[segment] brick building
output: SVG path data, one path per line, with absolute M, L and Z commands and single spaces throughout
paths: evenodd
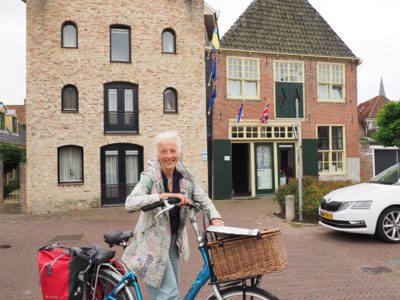
M 28 210 L 35 212 L 51 211 L 79 207 L 117 205 L 124 203 L 126 196 L 134 187 L 145 164 L 154 154 L 152 140 L 160 130 L 177 129 L 183 138 L 183 159 L 203 187 L 207 189 L 207 163 L 201 154 L 207 150 L 206 133 L 206 106 L 204 102 L 206 90 L 204 52 L 205 42 L 205 8 L 202 0 L 186 0 L 168 1 L 164 0 L 144 1 L 130 0 L 96 1 L 27 0 L 27 171 L 28 177 L 27 188 Z
M 359 104 L 358 107 L 358 118 L 360 134 L 360 141 L 359 145 L 360 153 L 360 176 L 362 180 L 368 180 L 377 175 L 386 169 L 399 162 L 400 154 L 400 150 L 396 147 L 386 147 L 374 140 L 373 135 L 378 130 L 377 121 L 377 114 L 384 106 L 390 102 L 385 95 L 382 80 L 379 95 Z
M 307 0 L 254 0 L 222 38 L 216 83 L 217 95 L 212 111 L 213 197 L 217 199 L 235 196 L 254 196 L 272 192 L 290 177 L 295 177 L 300 163 L 305 175 L 317 175 L 324 180 L 350 179 L 358 182 L 360 165 L 358 145 L 357 98 L 357 67 L 360 61 Z M 269 117 L 266 126 L 260 123 L 261 114 L 268 102 Z M 244 110 L 244 118 L 239 124 L 236 117 L 241 103 Z M 296 124 L 300 125 L 300 156 L 296 150 L 298 142 L 296 131 Z M 296 99 L 298 99 L 298 108 L 299 119 L 296 118 Z

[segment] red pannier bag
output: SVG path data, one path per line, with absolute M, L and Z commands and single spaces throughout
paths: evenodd
M 83 286 L 83 282 L 78 278 L 79 272 L 85 270 L 89 263 L 88 260 L 76 254 L 74 250 L 70 248 L 61 247 L 55 244 L 40 248 L 38 252 L 38 262 L 40 281 L 43 299 L 46 300 L 50 299 L 65 300 L 78 300 L 82 299 Z

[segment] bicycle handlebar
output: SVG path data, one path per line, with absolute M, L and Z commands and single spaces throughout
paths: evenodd
M 146 212 L 150 210 L 154 209 L 158 207 L 164 207 L 165 205 L 164 200 L 160 200 L 159 202 L 156 202 L 142 207 L 141 210 L 144 212 Z M 180 203 L 181 200 L 177 198 L 168 198 L 168 203 L 172 205 L 175 204 Z

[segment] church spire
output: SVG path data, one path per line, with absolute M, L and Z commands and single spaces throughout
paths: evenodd
M 379 92 L 379 96 L 383 96 L 386 97 L 384 86 L 382 77 L 381 76 L 380 85 Z

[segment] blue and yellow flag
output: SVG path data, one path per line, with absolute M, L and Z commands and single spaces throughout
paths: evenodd
M 220 49 L 219 39 L 218 34 L 217 28 L 215 26 L 213 33 L 212 40 L 213 52 L 215 52 Z

